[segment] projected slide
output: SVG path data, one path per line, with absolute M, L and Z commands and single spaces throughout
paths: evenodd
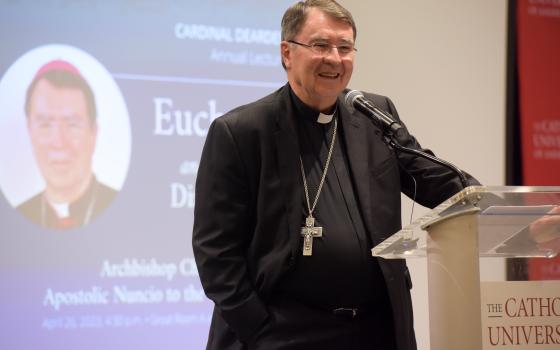
M 194 202 L 194 187 L 200 154 L 211 121 L 233 108 L 268 94 L 286 83 L 279 52 L 281 14 L 293 1 L 146 1 L 112 2 L 52 0 L 2 2 L 0 14 L 0 30 L 3 34 L 0 62 L 0 349 L 204 349 L 213 307 L 202 291 L 192 253 L 191 238 Z

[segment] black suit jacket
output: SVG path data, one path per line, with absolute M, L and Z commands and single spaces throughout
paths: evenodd
M 201 279 L 206 295 L 216 303 L 209 336 L 208 349 L 242 349 L 245 342 L 251 339 L 268 317 L 266 304 L 280 278 L 293 267 L 301 241 L 303 183 L 300 173 L 298 137 L 296 127 L 297 117 L 290 99 L 289 85 L 285 86 L 258 101 L 238 108 L 215 120 L 210 128 L 203 151 L 196 183 L 196 199 L 193 236 L 193 248 Z M 461 189 L 461 184 L 455 175 L 446 169 L 417 157 L 397 154 L 383 143 L 379 129 L 358 112 L 352 112 L 344 106 L 342 93 L 338 101 L 340 121 L 359 205 L 366 229 L 374 246 L 401 228 L 401 191 L 412 197 L 414 192 L 412 175 L 418 183 L 416 201 L 425 206 L 433 207 Z M 416 349 L 410 293 L 411 284 L 405 260 L 379 260 L 391 301 L 399 350 Z M 389 98 L 378 95 L 365 94 L 377 105 L 398 118 L 397 112 Z M 408 135 L 405 146 L 421 148 L 415 139 Z

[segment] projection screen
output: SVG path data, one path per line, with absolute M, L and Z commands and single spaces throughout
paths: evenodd
M 291 1 L 2 1 L 0 15 L 0 30 L 3 34 L 0 59 L 0 304 L 0 348 L 5 349 L 122 349 L 203 349 L 207 338 L 212 306 L 201 288 L 192 254 L 191 239 L 195 179 L 202 146 L 211 121 L 234 107 L 266 95 L 286 83 L 279 56 L 280 18 Z M 81 183 L 88 196 L 56 198 L 54 189 Z M 70 80 L 76 80 L 89 87 L 91 98 L 86 101 Z M 45 80 L 48 74 L 62 77 L 58 83 Z

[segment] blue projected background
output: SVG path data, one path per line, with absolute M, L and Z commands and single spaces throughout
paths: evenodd
M 53 1 L 3 1 L 0 12 L 0 78 L 0 349 L 100 349 L 201 349 L 205 346 L 212 306 L 203 294 L 192 255 L 191 240 L 194 186 L 202 145 L 211 121 L 234 107 L 261 97 L 284 84 L 285 78 L 279 57 L 280 18 L 292 1 Z M 43 190 L 44 182 L 36 166 L 27 131 L 23 106 L 27 87 L 40 66 L 54 59 L 67 60 L 76 66 L 91 84 L 96 98 L 99 130 L 93 165 L 95 175 L 119 191 L 107 209 L 82 228 L 60 230 L 44 228 L 29 220 L 16 209 L 17 205 Z

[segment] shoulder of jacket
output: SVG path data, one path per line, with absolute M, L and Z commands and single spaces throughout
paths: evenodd
M 236 107 L 215 120 L 219 123 L 224 123 L 231 129 L 249 129 L 261 127 L 275 121 L 278 113 L 282 97 L 282 88 L 270 94 L 255 101 Z

